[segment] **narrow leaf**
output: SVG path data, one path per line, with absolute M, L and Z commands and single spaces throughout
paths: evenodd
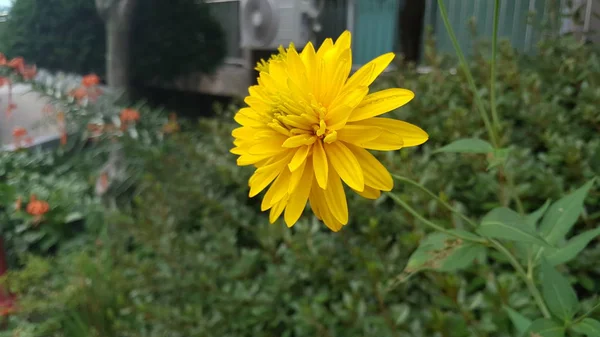
M 582 334 L 588 337 L 596 337 L 600 336 L 600 322 L 594 319 L 586 318 L 571 327 L 572 330 L 580 334 Z
M 460 139 L 453 142 L 433 152 L 436 153 L 441 152 L 460 153 L 491 153 L 494 149 L 492 145 L 486 141 L 480 139 L 474 138 L 466 138 L 464 139 Z
M 507 306 L 502 307 L 507 313 L 517 332 L 517 336 L 522 336 L 532 324 L 532 321 L 526 317 L 511 308 Z
M 466 268 L 471 265 L 473 261 L 485 253 L 485 248 L 479 245 L 470 243 L 465 243 L 461 240 L 443 233 L 432 233 L 422 240 L 418 248 L 410 257 L 406 267 L 405 271 L 410 273 L 428 269 L 432 269 L 442 271 L 454 271 Z
M 530 227 L 531 228 L 535 230 L 536 226 L 538 222 L 542 217 L 552 202 L 548 199 L 540 208 L 533 212 L 525 216 L 525 220 L 526 222 Z
M 553 337 L 565 337 L 565 330 L 563 326 L 559 323 L 549 319 L 543 318 L 534 321 L 531 325 L 528 330 L 528 336 Z
M 553 244 L 557 242 L 565 236 L 576 222 L 583 210 L 584 205 L 584 201 L 589 191 L 594 183 L 594 178 L 581 187 L 568 195 L 562 198 L 553 204 L 546 213 L 541 222 L 540 231 L 549 243 Z
M 577 311 L 579 307 L 579 302 L 576 294 L 569 282 L 567 278 L 554 269 L 545 259 L 542 259 L 540 268 L 542 284 L 542 294 L 549 309 L 556 317 L 561 319 L 564 321 L 569 321 Z
M 502 239 L 520 242 L 532 243 L 543 246 L 551 247 L 548 243 L 527 227 L 525 219 L 515 212 L 510 209 L 504 207 L 500 207 L 492 210 L 483 218 L 477 232 L 482 235 L 493 238 Z
M 600 235 L 600 227 L 584 232 L 570 239 L 565 246 L 558 249 L 549 251 L 546 256 L 546 258 L 550 264 L 554 266 L 560 264 L 568 262 L 575 258 L 593 239 Z
M 467 268 L 472 265 L 475 260 L 482 256 L 486 253 L 486 248 L 478 244 L 467 243 L 453 250 L 441 263 L 439 268 L 437 268 L 439 271 L 450 272 Z

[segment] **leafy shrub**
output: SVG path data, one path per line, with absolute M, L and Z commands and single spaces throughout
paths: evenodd
M 212 72 L 225 56 L 225 47 L 224 34 L 220 25 L 210 14 L 208 6 L 193 0 L 178 0 L 176 1 L 142 1 L 136 9 L 132 23 L 131 65 L 133 80 L 139 83 L 146 83 L 150 80 L 170 81 L 184 74 L 192 72 Z M 17 0 L 13 5 L 0 42 L 6 54 L 13 56 L 21 56 L 47 70 L 72 72 L 81 74 L 96 73 L 102 76 L 105 72 L 106 41 L 104 24 L 98 15 L 93 0 Z
M 427 235 L 416 217 L 395 206 L 387 195 L 373 202 L 350 197 L 351 222 L 336 236 L 306 216 L 290 230 L 280 223 L 269 226 L 267 215 L 259 213 L 260 199 L 247 199 L 248 170 L 238 167 L 228 151 L 231 147 L 232 114 L 228 109 L 217 119 L 202 120 L 199 127 L 148 145 L 132 141 L 125 151 L 136 156 L 127 173 L 136 179 L 134 197 L 120 199 L 118 213 L 105 213 L 105 233 L 83 253 L 60 254 L 53 260 L 33 259 L 7 277 L 22 300 L 23 308 L 14 321 L 23 336 L 52 335 L 58 336 L 103 335 L 143 336 L 367 336 L 517 336 L 509 307 L 532 319 L 537 311 L 528 291 L 507 260 L 490 251 L 469 268 L 450 275 L 435 272 L 409 273 L 404 270 L 412 253 Z M 542 57 L 532 62 L 503 45 L 498 68 L 498 103 L 506 136 L 501 143 L 510 144 L 506 168 L 514 174 L 524 209 L 528 214 L 549 198 L 556 200 L 595 176 L 598 140 L 594 136 L 597 113 L 589 107 L 597 101 L 598 52 L 567 38 L 541 44 L 540 54 L 561 58 Z M 417 150 L 404 150 L 381 157 L 390 170 L 422 182 L 442 199 L 479 220 L 492 208 L 517 203 L 498 187 L 506 175 L 497 167 L 489 166 L 473 154 L 432 153 L 453 140 L 484 133 L 473 107 L 473 97 L 460 74 L 455 75 L 443 65 L 450 62 L 430 49 L 426 52 L 433 71 L 421 76 L 414 68 L 398 72 L 379 82 L 382 87 L 401 85 L 416 91 L 416 99 L 394 115 L 418 124 L 430 133 L 431 141 Z M 600 248 L 596 239 L 578 258 L 559 268 L 570 271 L 570 279 L 582 301 L 581 313 L 597 304 Z M 395 193 L 429 219 L 447 228 L 463 228 L 466 223 L 412 186 L 398 182 Z M 598 221 L 598 189 L 592 187 L 582 216 L 571 236 L 595 227 Z M 488 62 L 477 57 L 471 67 L 481 88 L 488 84 Z M 550 73 L 557 61 L 570 67 Z M 502 152 L 488 161 L 504 160 Z M 576 91 L 563 89 L 577 83 Z M 562 123 L 548 123 L 549 117 Z

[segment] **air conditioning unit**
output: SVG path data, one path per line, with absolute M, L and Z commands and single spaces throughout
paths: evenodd
M 316 22 L 319 12 L 316 7 L 313 0 L 241 0 L 239 15 L 241 35 L 241 48 L 264 50 L 276 49 L 281 45 L 286 46 L 293 41 L 297 47 L 301 47 L 315 38 L 313 33 L 318 27 Z

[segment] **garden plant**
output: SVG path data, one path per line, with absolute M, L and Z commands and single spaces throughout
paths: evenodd
M 469 56 L 459 48 L 442 1 L 438 1 L 445 27 L 455 47 L 459 65 L 450 57 L 436 54 L 433 40 L 426 44 L 424 61 L 432 70 L 424 75 L 411 66 L 383 74 L 394 55 L 385 53 L 350 76 L 352 36 L 347 32 L 318 46 L 308 45 L 300 51 L 291 45 L 258 65 L 260 78 L 242 104 L 215 108 L 215 116 L 197 121 L 178 121 L 175 115 L 140 102 L 124 104 L 118 93 L 99 87 L 98 76 L 81 77 L 37 71 L 18 60 L 0 65 L 6 83 L 27 82 L 48 101 L 45 121 L 58 124 L 63 134 L 52 149 L 28 144 L 26 130 L 15 129 L 15 150 L 0 153 L 0 227 L 8 269 L 3 276 L 3 336 L 397 336 L 600 336 L 599 230 L 600 114 L 600 52 L 570 36 L 547 35 L 533 55 L 518 55 L 506 41 L 498 41 L 499 0 L 495 0 L 492 43 L 477 42 Z

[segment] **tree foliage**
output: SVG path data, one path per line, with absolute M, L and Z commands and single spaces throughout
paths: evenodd
M 143 83 L 153 80 L 169 81 L 183 74 L 194 72 L 210 73 L 221 62 L 225 55 L 224 33 L 219 23 L 211 16 L 209 7 L 201 1 L 193 0 L 183 0 L 165 1 L 151 0 L 140 2 L 137 6 L 132 24 L 131 71 L 134 82 Z M 103 76 L 105 72 L 106 39 L 104 24 L 98 14 L 93 0 L 16 0 L 12 8 L 0 41 L 4 53 L 10 56 L 22 56 L 42 68 L 57 71 L 73 72 L 83 74 L 93 72 Z

